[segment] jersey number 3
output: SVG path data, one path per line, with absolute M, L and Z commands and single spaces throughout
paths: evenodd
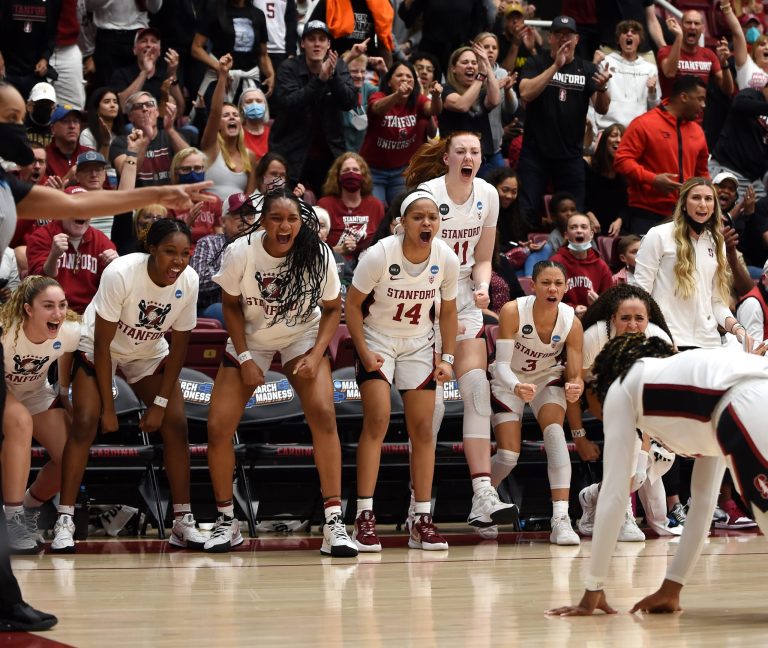
M 537 370 L 536 369 L 537 363 L 537 359 L 526 359 L 526 361 L 525 366 L 522 367 L 522 371 L 528 372 Z
M 421 314 L 421 308 L 422 304 L 418 303 L 403 313 L 406 304 L 400 303 L 396 305 L 397 311 L 393 317 L 393 321 L 402 322 L 404 317 L 408 319 L 412 325 L 418 325 Z

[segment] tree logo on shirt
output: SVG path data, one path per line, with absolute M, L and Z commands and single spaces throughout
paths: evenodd
M 49 360 L 49 355 L 42 358 L 35 356 L 30 356 L 22 357 L 17 354 L 13 356 L 14 364 L 14 374 L 22 375 L 26 376 L 38 374 Z
M 260 294 L 263 300 L 270 303 L 278 301 L 281 296 L 281 291 L 283 283 L 283 278 L 275 276 L 264 277 L 260 272 L 256 272 L 254 276 L 259 286 Z
M 152 301 L 148 302 L 142 299 L 139 303 L 139 312 L 138 323 L 134 326 L 161 331 L 165 320 L 172 308 L 172 304 L 160 304 Z

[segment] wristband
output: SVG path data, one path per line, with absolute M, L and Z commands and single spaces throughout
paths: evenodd
M 579 428 L 571 429 L 571 435 L 573 439 L 582 438 L 586 437 L 586 430 L 582 427 L 583 428 Z
M 136 152 L 128 150 L 125 154 L 127 158 L 137 158 L 138 156 L 138 154 Z
M 488 75 L 483 73 L 477 73 L 475 77 L 475 80 L 484 81 L 488 78 Z
M 70 389 L 69 385 L 65 386 L 60 384 L 59 389 L 59 394 L 63 396 L 69 396 Z
M 446 353 L 441 354 L 441 361 L 445 362 L 451 365 L 453 365 L 455 361 L 455 359 L 454 355 Z
M 177 78 L 174 78 L 174 79 L 170 81 L 170 85 L 173 86 L 178 85 L 178 83 L 179 83 Z
M 168 404 L 168 399 L 162 397 L 158 395 L 157 397 L 156 395 L 153 401 L 153 404 L 158 406 L 162 408 L 166 408 Z
M 125 164 L 136 166 L 137 164 L 136 160 L 130 159 L 128 159 L 124 161 L 124 165 Z
M 489 288 L 489 283 L 485 282 L 481 282 L 476 286 L 476 290 L 486 290 L 486 292 Z
M 732 327 L 730 332 L 734 335 L 736 334 L 736 330 L 740 328 L 744 330 L 746 330 L 744 326 L 738 322 L 736 322 Z
M 241 364 L 253 359 L 251 352 L 247 350 L 238 355 L 237 358 L 238 362 Z

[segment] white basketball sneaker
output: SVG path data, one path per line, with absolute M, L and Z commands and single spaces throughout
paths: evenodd
M 52 551 L 58 553 L 75 553 L 75 544 L 74 537 L 75 527 L 71 515 L 65 514 L 58 516 L 53 529 L 54 537 L 51 546 Z
M 175 519 L 169 539 L 169 543 L 174 546 L 178 547 L 194 549 L 203 549 L 208 537 L 199 531 L 192 513 L 188 512 L 179 518 Z
M 337 515 L 326 521 L 323 526 L 323 541 L 320 550 L 321 554 L 328 555 L 335 557 L 354 557 L 358 555 L 358 550 L 356 545 L 349 537 L 342 519 Z
M 570 516 L 565 516 L 551 519 L 551 526 L 550 543 L 562 546 L 571 546 L 580 544 L 580 539 L 572 527 Z
M 236 518 L 220 515 L 217 519 L 213 530 L 210 537 L 206 541 L 203 547 L 204 551 L 212 553 L 225 553 L 231 551 L 231 549 L 243 543 L 244 539 L 241 534 L 239 522 Z
M 471 511 L 468 518 L 468 524 L 475 527 L 488 527 L 494 525 L 516 523 L 519 517 L 519 511 L 516 504 L 508 504 L 501 501 L 495 488 L 489 485 L 480 489 L 473 495 Z

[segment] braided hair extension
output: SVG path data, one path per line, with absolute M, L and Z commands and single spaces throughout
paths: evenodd
M 255 223 L 244 231 L 240 236 L 249 236 L 261 227 L 273 203 L 278 200 L 288 200 L 296 205 L 301 221 L 301 226 L 289 252 L 277 270 L 283 281 L 281 288 L 281 299 L 274 317 L 269 323 L 268 328 L 282 321 L 288 326 L 292 326 L 309 321 L 321 298 L 327 274 L 327 269 L 331 259 L 330 248 L 319 239 L 319 221 L 312 207 L 299 198 L 288 189 L 281 187 L 268 192 L 260 198 L 261 204 L 257 206 L 258 217 Z
M 674 355 L 676 351 L 667 343 L 659 337 L 646 338 L 642 333 L 629 333 L 617 337 L 607 343 L 595 360 L 593 371 L 595 378 L 595 391 L 599 401 L 602 405 L 610 387 L 617 379 L 621 381 L 638 359 L 649 357 L 662 358 Z
M 611 336 L 611 320 L 618 310 L 619 306 L 626 300 L 637 299 L 645 303 L 648 315 L 648 321 L 658 326 L 673 339 L 661 309 L 651 295 L 641 287 L 629 284 L 620 284 L 609 289 L 599 296 L 595 302 L 589 306 L 582 320 L 582 326 L 585 331 L 590 327 L 602 321 L 606 322 L 609 340 Z
M 5 333 L 9 333 L 13 329 L 15 333 L 14 346 L 18 340 L 18 335 L 22 325 L 29 317 L 24 307 L 25 303 L 31 305 L 36 297 L 46 289 L 52 286 L 62 288 L 56 279 L 39 275 L 29 275 L 21 281 L 12 293 L 9 299 L 0 309 L 0 330 Z M 65 317 L 65 321 L 79 321 L 79 315 L 68 309 Z

